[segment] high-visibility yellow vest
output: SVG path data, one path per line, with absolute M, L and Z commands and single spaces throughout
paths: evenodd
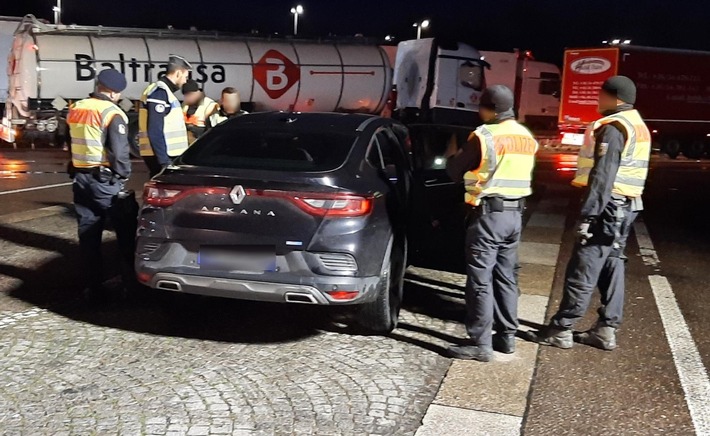
M 481 162 L 479 167 L 466 173 L 464 177 L 465 189 L 465 202 L 473 206 L 479 206 L 482 198 L 495 196 L 510 199 L 518 199 L 531 195 L 532 172 L 535 164 L 535 155 L 538 149 L 538 145 L 529 130 L 514 120 L 508 120 L 498 124 L 492 124 L 480 126 L 471 135 L 470 140 L 475 136 L 479 140 L 481 147 Z
M 139 143 L 141 156 L 155 156 L 148 134 L 148 116 L 147 103 L 151 102 L 159 104 L 167 105 L 166 109 L 170 109 L 164 119 L 163 135 L 164 135 L 168 156 L 173 157 L 180 156 L 188 147 L 188 138 L 183 114 L 180 103 L 167 85 L 162 81 L 158 81 L 148 86 L 143 93 L 140 100 L 141 104 L 139 111 Z M 151 100 L 151 96 L 157 88 L 163 89 L 167 92 L 168 98 L 168 103 L 161 100 Z
M 616 123 L 623 128 L 626 139 L 620 162 L 619 169 L 616 175 L 612 191 L 615 194 L 632 198 L 640 197 L 643 192 L 648 172 L 652 141 L 650 132 L 637 110 L 632 109 L 607 116 L 593 123 L 587 130 L 584 143 L 579 152 L 577 167 L 577 172 L 572 184 L 578 187 L 584 187 L 588 185 L 589 175 L 595 163 L 595 134 L 599 128 L 607 124 Z
M 183 105 L 183 111 L 185 122 L 186 124 L 201 127 L 206 127 L 207 118 L 217 112 L 218 108 L 218 104 L 213 100 L 208 97 L 204 97 L 202 101 L 193 114 L 188 116 L 187 112 L 191 106 Z
M 121 117 L 127 125 L 128 119 L 126 115 L 120 108 L 110 101 L 92 97 L 78 101 L 70 108 L 67 121 L 70 129 L 72 161 L 75 168 L 89 168 L 101 166 L 109 166 L 107 155 L 104 145 L 106 138 L 106 130 L 115 116 Z

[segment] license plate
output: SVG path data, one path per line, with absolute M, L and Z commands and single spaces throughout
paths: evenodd
M 260 273 L 274 271 L 276 270 L 276 264 L 275 247 L 270 246 L 201 246 L 198 258 L 198 263 L 201 268 L 212 270 Z

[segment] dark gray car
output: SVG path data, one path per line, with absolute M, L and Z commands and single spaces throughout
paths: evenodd
M 407 250 L 406 227 L 412 174 L 405 146 L 406 129 L 396 121 L 360 114 L 278 113 L 247 114 L 217 127 L 194 143 L 188 151 L 145 186 L 143 207 L 140 213 L 135 267 L 140 281 L 154 289 L 262 301 L 338 306 L 355 305 L 359 324 L 374 332 L 388 332 L 396 327 L 401 301 Z

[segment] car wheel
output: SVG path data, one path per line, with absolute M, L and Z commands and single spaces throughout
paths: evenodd
M 376 293 L 376 300 L 361 306 L 357 321 L 367 332 L 378 334 L 387 334 L 396 328 L 402 303 L 406 248 L 406 242 L 391 248 L 382 269 L 381 278 Z

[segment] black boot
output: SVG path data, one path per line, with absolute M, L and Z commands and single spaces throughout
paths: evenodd
M 504 334 L 497 334 L 493 336 L 493 349 L 498 352 L 506 354 L 513 354 L 515 351 L 515 335 L 511 333 Z
M 593 328 L 585 332 L 579 333 L 574 335 L 574 341 L 580 343 L 607 351 L 612 351 L 617 347 L 616 340 L 616 329 L 612 327 L 597 323 Z
M 450 346 L 447 351 L 449 356 L 456 359 L 467 360 L 474 360 L 482 362 L 489 362 L 492 358 L 493 351 L 491 347 L 475 345 L 457 345 L 455 346 Z

